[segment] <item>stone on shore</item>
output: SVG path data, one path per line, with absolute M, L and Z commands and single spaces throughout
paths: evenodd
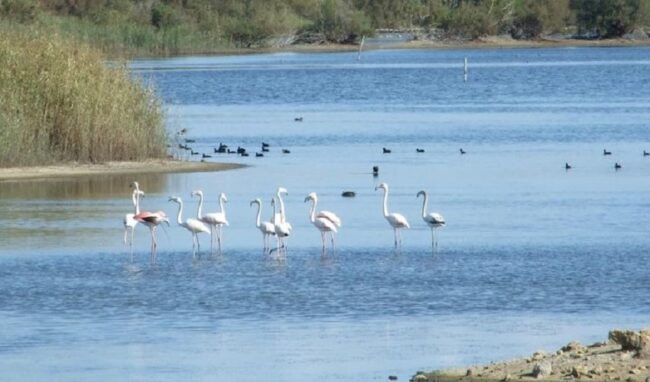
M 623 351 L 633 351 L 636 353 L 636 357 L 644 359 L 650 359 L 650 329 L 645 329 L 638 332 L 627 330 L 613 330 L 609 332 L 608 338 L 613 342 L 621 345 Z

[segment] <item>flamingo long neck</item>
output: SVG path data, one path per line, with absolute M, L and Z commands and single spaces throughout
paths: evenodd
M 221 214 L 222 213 L 225 218 L 226 213 L 225 215 L 224 202 L 224 198 L 222 197 L 221 196 L 219 201 L 220 203 Z
M 177 223 L 180 225 L 182 225 L 182 217 L 183 203 L 184 202 L 180 201 L 178 202 L 179 206 L 177 217 Z
M 203 194 L 202 193 L 198 193 L 199 199 L 199 201 L 197 213 L 197 219 L 201 219 L 202 215 L 203 198 Z
M 258 207 L 256 221 L 256 227 L 259 228 L 260 228 L 261 224 L 261 203 L 256 203 Z
M 139 195 L 138 190 L 134 190 L 132 194 L 132 202 L 134 206 L 134 209 L 136 216 L 139 212 L 139 202 L 138 204 Z
M 384 217 L 387 217 L 389 215 L 387 206 L 388 194 L 388 188 L 384 189 L 383 209 L 383 213 Z
M 426 210 L 428 202 L 428 197 L 427 193 L 424 193 L 424 197 L 422 209 L 422 216 L 423 218 L 426 217 Z
M 281 223 L 286 221 L 285 209 L 284 208 L 284 203 L 281 195 L 279 191 L 278 194 L 277 194 L 280 206 Z
M 310 220 L 313 224 L 315 221 L 315 217 L 316 203 L 317 203 L 316 199 L 312 199 L 312 202 L 310 212 Z
M 276 208 L 275 203 L 272 203 L 272 220 L 273 224 L 279 223 L 281 222 L 276 222 Z

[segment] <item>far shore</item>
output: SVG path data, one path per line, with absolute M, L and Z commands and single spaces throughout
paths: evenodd
M 363 51 L 390 49 L 505 49 L 528 48 L 559 48 L 582 47 L 627 47 L 650 46 L 650 40 L 637 40 L 621 38 L 588 40 L 586 39 L 542 38 L 531 40 L 519 40 L 497 36 L 487 36 L 472 40 L 430 40 L 426 39 L 397 42 L 373 43 L 368 42 L 363 46 Z M 359 51 L 359 45 L 355 44 L 323 43 L 321 44 L 301 44 L 272 47 L 240 48 L 219 48 L 208 51 L 190 51 L 178 53 L 171 56 L 239 55 L 292 52 L 297 53 L 322 53 L 355 52 Z M 155 55 L 151 56 L 145 55 L 132 58 L 163 58 L 168 56 Z
M 72 177 L 106 175 L 139 174 L 207 172 L 223 171 L 245 167 L 245 165 L 232 163 L 197 162 L 162 159 L 160 160 L 150 160 L 139 162 L 109 162 L 98 164 L 80 164 L 74 163 L 43 166 L 0 168 L 0 181 L 40 179 L 52 179 Z

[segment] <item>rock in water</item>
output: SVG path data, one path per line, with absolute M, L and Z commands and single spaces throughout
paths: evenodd
M 533 368 L 532 375 L 537 379 L 542 379 L 546 377 L 551 376 L 550 375 L 552 371 L 552 367 L 550 363 L 548 362 L 539 362 L 541 363 L 536 363 Z

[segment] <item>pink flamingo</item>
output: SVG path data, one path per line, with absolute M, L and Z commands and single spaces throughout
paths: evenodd
M 142 223 L 147 226 L 150 230 L 151 236 L 151 259 L 152 263 L 155 263 L 156 257 L 157 242 L 156 240 L 155 233 L 158 226 L 159 225 L 164 222 L 169 226 L 169 221 L 166 215 L 163 211 L 152 212 L 144 211 L 134 216 L 135 220 Z
M 341 219 L 335 214 L 329 211 L 321 211 L 317 214 L 315 211 L 318 200 L 316 192 L 312 192 L 305 198 L 305 202 L 311 201 L 312 202 L 309 214 L 310 222 L 320 231 L 323 247 L 322 246 L 323 255 L 325 252 L 325 236 L 328 232 L 331 238 L 332 248 L 334 248 L 334 233 L 338 232 L 337 228 L 341 226 Z

